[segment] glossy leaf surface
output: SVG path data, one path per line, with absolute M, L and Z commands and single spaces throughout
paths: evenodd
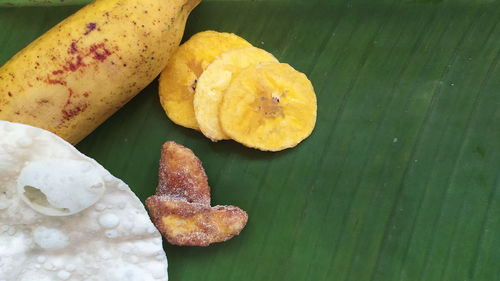
M 313 134 L 295 148 L 276 153 L 262 152 L 246 148 L 232 141 L 212 143 L 197 132 L 179 127 L 168 120 L 158 102 L 157 80 L 76 147 L 97 160 L 114 174 L 126 181 L 142 200 L 153 194 L 156 186 L 161 143 L 174 140 L 192 149 L 203 162 L 212 190 L 212 204 L 235 204 L 248 212 L 249 222 L 241 235 L 227 242 L 204 248 L 185 248 L 165 245 L 169 261 L 170 280 L 447 280 L 500 280 L 500 274 L 500 88 L 500 4 L 490 1 L 236 1 L 206 1 L 199 5 L 189 18 L 185 38 L 197 32 L 210 29 L 236 33 L 308 75 L 314 85 L 318 100 L 318 120 Z M 24 46 L 65 17 L 76 11 L 79 7 L 0 8 L 0 63 L 4 62 Z

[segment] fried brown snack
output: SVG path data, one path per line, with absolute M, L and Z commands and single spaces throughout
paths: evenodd
M 164 144 L 162 148 L 159 173 L 159 184 L 156 190 L 156 194 L 146 199 L 146 203 L 151 219 L 160 232 L 171 244 L 189 246 L 207 246 L 212 243 L 225 241 L 240 233 L 249 218 L 246 212 L 234 206 L 210 206 L 210 189 L 208 185 L 207 176 L 200 161 L 191 150 L 170 140 Z
M 207 177 L 201 162 L 194 154 L 191 150 L 170 140 L 164 144 L 162 148 L 159 172 L 159 184 L 156 190 L 156 195 L 164 195 L 186 201 L 189 203 L 195 203 L 210 206 L 210 188 L 208 184 Z

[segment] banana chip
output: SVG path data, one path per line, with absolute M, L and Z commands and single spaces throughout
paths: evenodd
M 260 63 L 251 66 L 240 72 L 231 82 L 224 95 L 220 110 L 220 123 L 224 132 L 233 139 L 249 147 L 267 151 L 277 151 L 293 147 L 310 135 L 315 125 L 317 108 L 316 97 L 312 84 L 303 73 L 297 71 L 287 64 L 281 63 Z
M 213 31 L 205 31 L 196 34 L 178 48 L 178 49 L 171 57 L 168 64 L 161 74 L 159 81 L 159 95 L 161 104 L 169 118 L 175 123 L 182 126 L 194 129 L 199 130 L 199 127 L 195 117 L 193 106 L 193 98 L 197 85 L 198 78 L 212 61 L 218 56 L 227 51 L 239 47 L 250 46 L 252 45 L 239 36 L 229 33 L 221 33 Z
M 195 116 L 202 133 L 213 141 L 223 140 L 229 138 L 221 129 L 219 119 L 219 111 L 224 92 L 230 84 L 232 77 L 236 76 L 243 69 L 253 64 L 261 62 L 273 62 L 278 63 L 278 60 L 271 54 L 261 49 L 254 47 L 242 47 L 224 53 L 210 64 L 205 70 L 199 78 L 193 101 Z

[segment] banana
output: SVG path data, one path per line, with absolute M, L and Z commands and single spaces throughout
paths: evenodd
M 222 33 L 214 31 L 205 31 L 196 34 L 179 47 L 177 51 L 173 54 L 166 67 L 161 74 L 159 81 L 159 96 L 161 104 L 169 118 L 176 124 L 192 129 L 199 130 L 193 107 L 193 97 L 197 86 L 197 82 L 201 74 L 216 57 L 229 50 L 240 47 L 252 45 L 239 36 L 229 33 Z
M 296 146 L 300 142 L 311 134 L 316 122 L 317 108 L 316 96 L 312 84 L 304 74 L 297 71 L 286 63 L 258 63 L 248 67 L 233 78 L 228 88 L 224 94 L 219 117 L 222 129 L 228 136 L 246 146 L 266 151 L 277 151 Z
M 229 138 L 222 130 L 219 124 L 219 110 L 223 97 L 224 92 L 231 82 L 231 78 L 235 76 L 243 69 L 253 64 L 260 62 L 279 62 L 274 56 L 266 51 L 252 46 L 253 47 L 244 47 L 228 51 L 224 53 L 212 62 L 206 69 L 199 78 L 193 101 L 195 116 L 202 133 L 213 141 L 223 140 Z
M 200 0 L 96 0 L 55 26 L 15 55 L 0 68 L 0 119 L 32 125 L 51 131 L 71 143 L 76 144 L 155 79 L 166 65 L 170 56 L 177 48 L 182 38 L 187 17 Z

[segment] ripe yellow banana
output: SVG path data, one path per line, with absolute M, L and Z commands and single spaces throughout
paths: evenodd
M 49 130 L 70 142 L 76 144 L 150 83 L 166 65 L 170 56 L 177 48 L 181 40 L 188 15 L 201 0 L 97 0 L 83 8 L 51 29 L 15 55 L 0 68 L 0 119 L 28 124 Z

